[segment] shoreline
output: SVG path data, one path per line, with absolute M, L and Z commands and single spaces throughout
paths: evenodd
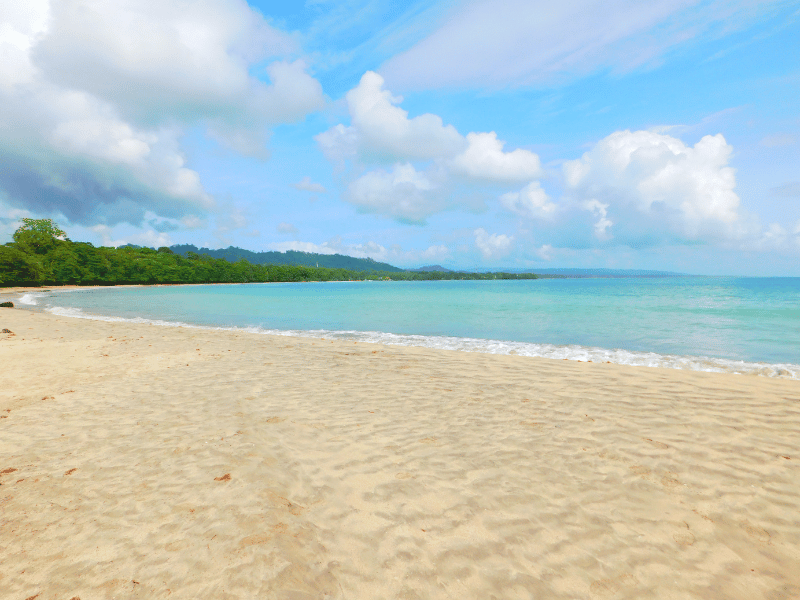
M 167 327 L 186 327 L 199 329 L 236 331 L 292 337 L 318 338 L 324 336 L 336 339 L 397 346 L 455 350 L 480 353 L 534 357 L 592 363 L 597 362 L 653 368 L 667 368 L 676 370 L 725 373 L 800 381 L 800 365 L 784 362 L 771 363 L 691 354 L 664 354 L 653 351 L 575 345 L 526 342 L 495 339 L 460 337 L 440 335 L 400 334 L 378 331 L 295 329 L 278 330 L 255 325 L 220 325 L 166 320 L 147 317 L 125 317 L 87 313 L 66 307 L 51 309 L 36 304 L 24 303 L 19 308 L 39 312 L 46 312 L 64 317 L 112 322 L 146 323 Z M 56 288 L 14 288 L 14 302 L 30 294 L 63 291 Z M 68 286 L 64 291 L 103 289 L 107 286 Z M 174 284 L 178 286 L 193 285 L 248 285 L 247 284 Z M 153 286 L 128 285 L 112 287 L 141 288 Z M 173 284 L 164 284 L 159 287 L 171 287 Z
M 363 598 L 515 598 L 712 598 L 793 597 L 800 586 L 800 444 L 800 385 L 789 380 L 325 340 L 70 319 L 26 310 L 0 309 L 0 326 L 15 332 L 0 335 L 0 356 L 8 377 L 0 401 L 0 490 L 4 522 L 0 540 L 3 585 L 13 597 L 250 598 L 254 597 Z

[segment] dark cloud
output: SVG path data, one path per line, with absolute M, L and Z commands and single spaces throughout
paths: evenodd
M 95 164 L 70 157 L 59 156 L 44 149 L 38 159 L 16 155 L 0 147 L 0 190 L 5 192 L 7 204 L 42 215 L 62 215 L 71 223 L 89 226 L 97 224 L 114 225 L 125 222 L 138 226 L 143 223 L 146 211 L 151 211 L 164 217 L 179 218 L 188 214 L 197 214 L 209 207 L 161 193 L 143 184 L 122 168 Z
M 325 104 L 320 83 L 306 72 L 305 62 L 291 59 L 297 48 L 293 36 L 275 29 L 244 1 L 198 0 L 189 8 L 180 0 L 109 2 L 94 3 L 89 11 L 82 0 L 36 3 L 15 0 L 10 3 L 16 19 L 2 19 L 14 44 L 3 45 L 4 68 L 0 72 L 0 195 L 6 205 L 84 225 L 143 224 L 146 212 L 170 219 L 202 215 L 214 205 L 180 147 L 187 127 L 200 126 L 241 154 L 264 156 L 269 126 L 296 121 Z M 260 78 L 250 71 L 256 67 L 265 73 Z M 172 228 L 160 221 L 156 229 Z

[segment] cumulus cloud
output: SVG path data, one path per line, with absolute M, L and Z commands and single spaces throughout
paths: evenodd
M 599 142 L 579 159 L 564 163 L 563 172 L 567 191 L 573 201 L 596 215 L 595 232 L 599 239 L 609 239 L 618 229 L 633 236 L 633 231 L 648 231 L 652 234 L 667 233 L 683 239 L 696 240 L 704 236 L 731 236 L 736 234 L 739 218 L 739 198 L 735 192 L 736 181 L 734 169 L 728 166 L 732 148 L 721 134 L 704 136 L 693 148 L 675 137 L 648 131 L 626 131 L 614 132 Z
M 484 228 L 478 228 L 473 232 L 475 237 L 475 245 L 481 253 L 484 259 L 489 260 L 500 258 L 508 254 L 511 249 L 513 243 L 514 237 L 503 234 L 489 234 Z
M 538 181 L 534 181 L 529 184 L 517 192 L 510 192 L 505 194 L 500 197 L 501 204 L 511 211 L 522 216 L 537 218 L 548 218 L 552 217 L 556 210 L 556 206 L 549 198 L 547 194 Z
M 498 140 L 495 132 L 483 133 L 472 132 L 467 135 L 468 146 L 464 151 L 453 159 L 451 164 L 454 170 L 475 178 L 504 182 L 512 182 L 529 181 L 543 175 L 539 158 L 535 153 L 522 149 L 517 149 L 510 152 L 503 152 L 504 142 Z
M 386 215 L 408 223 L 423 223 L 427 217 L 443 209 L 447 203 L 428 173 L 418 171 L 409 163 L 395 164 L 391 170 L 378 169 L 366 173 L 351 183 L 347 192 L 346 199 L 363 211 Z
M 305 176 L 301 181 L 291 185 L 296 189 L 302 191 L 306 191 L 314 193 L 325 193 L 327 192 L 326 188 L 322 185 L 318 183 L 312 182 L 309 176 Z
M 608 212 L 609 204 L 605 204 L 594 199 L 585 201 L 580 204 L 581 208 L 591 212 L 597 220 L 595 222 L 593 226 L 594 235 L 599 241 L 604 242 L 609 240 L 613 237 L 610 230 L 614 223 L 608 217 Z
M 72 222 L 88 225 L 127 222 L 140 225 L 147 211 L 170 218 L 202 215 L 214 205 L 195 171 L 189 167 L 179 144 L 186 127 L 198 124 L 239 152 L 260 153 L 270 125 L 297 119 L 323 104 L 321 89 L 300 61 L 274 60 L 267 68 L 268 84 L 249 72 L 254 63 L 294 51 L 293 39 L 271 27 L 241 0 L 202 0 L 188 8 L 176 0 L 154 3 L 143 0 L 116 3 L 97 0 L 6 0 L 0 25 L 0 144 L 0 188 L 10 205 L 28 208 L 37 214 L 62 215 Z
M 247 118 L 234 113 L 245 109 L 249 116 L 275 123 L 302 117 L 309 108 L 318 106 L 321 99 L 319 84 L 305 74 L 303 62 L 276 61 L 267 67 L 272 83 L 268 85 L 250 75 L 249 65 L 273 56 L 285 55 L 296 50 L 296 44 L 289 36 L 271 27 L 262 17 L 241 0 L 197 0 L 188 9 L 184 3 L 173 0 L 155 3 L 147 0 L 129 0 L 121 4 L 102 0 L 60 0 L 49 4 L 49 26 L 32 51 L 33 61 L 46 81 L 68 89 L 79 89 L 109 102 L 118 108 L 123 118 L 148 125 L 159 125 L 167 113 L 171 118 L 192 122 L 204 118 L 237 119 Z
M 452 155 L 463 147 L 465 141 L 452 125 L 444 125 L 440 117 L 432 114 L 425 114 L 412 118 L 408 118 L 408 112 L 398 106 L 403 98 L 393 96 L 390 91 L 383 89 L 383 77 L 369 70 L 362 77 L 358 85 L 347 93 L 346 99 L 351 119 L 351 127 L 338 126 L 318 136 L 319 143 L 329 156 L 340 159 L 358 152 L 374 158 L 393 160 L 402 159 L 409 160 L 438 158 Z
M 373 72 L 366 72 L 356 87 L 347 93 L 346 98 L 351 121 L 350 125 L 339 124 L 316 136 L 317 143 L 328 159 L 341 167 L 351 163 L 350 182 L 346 199 L 365 211 L 379 213 L 405 222 L 420 223 L 429 216 L 459 203 L 472 206 L 473 202 L 468 196 L 455 197 L 454 189 L 467 178 L 473 185 L 507 185 L 530 181 L 543 175 L 539 156 L 525 149 L 504 150 L 505 143 L 494 132 L 470 132 L 464 137 L 451 125 L 445 125 L 439 116 L 428 114 L 412 117 L 398 105 L 403 100 L 384 88 L 383 77 Z M 388 170 L 385 165 L 392 163 L 393 167 Z

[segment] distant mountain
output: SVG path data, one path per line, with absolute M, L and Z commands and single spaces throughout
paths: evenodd
M 408 269 L 408 271 L 417 272 L 454 272 L 453 270 L 445 268 L 440 265 L 428 265 L 430 266 L 425 266 L 415 269 Z
M 617 269 L 595 268 L 582 269 L 578 268 L 552 268 L 550 269 L 534 269 L 523 271 L 544 275 L 559 275 L 570 278 L 587 278 L 591 277 L 604 278 L 623 278 L 627 277 L 650 278 L 677 277 L 684 277 L 688 274 L 665 271 L 626 269 Z
M 401 272 L 405 270 L 385 263 L 377 262 L 370 258 L 358 258 L 337 254 L 321 254 L 297 251 L 279 252 L 275 251 L 255 252 L 232 246 L 222 249 L 199 248 L 193 245 L 172 245 L 170 249 L 176 254 L 185 256 L 190 252 L 207 255 L 232 262 L 243 259 L 253 264 L 275 264 L 316 266 L 330 268 L 341 268 L 356 271 L 368 271 Z

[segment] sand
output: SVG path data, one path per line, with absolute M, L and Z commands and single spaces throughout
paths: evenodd
M 133 598 L 208 599 L 660 598 L 800 599 L 800 383 L 788 380 L 481 354 L 62 318 L 15 308 L 0 313 L 0 351 L 0 598 L 21 600 Z

